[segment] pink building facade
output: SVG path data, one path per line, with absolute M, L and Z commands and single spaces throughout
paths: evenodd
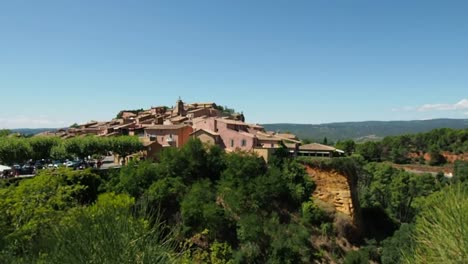
M 225 119 L 215 118 L 207 118 L 193 124 L 195 130 L 201 129 L 215 133 L 219 135 L 220 139 L 219 145 L 224 148 L 231 151 L 237 150 L 241 150 L 248 151 L 253 149 L 257 144 L 257 137 L 253 134 L 249 133 L 248 128 L 248 124 L 238 121 Z
M 180 125 L 157 125 L 149 126 L 144 128 L 144 136 L 152 141 L 156 141 L 164 147 L 180 147 L 187 143 L 189 139 L 190 135 L 193 131 L 192 127 L 187 125 L 182 124 Z

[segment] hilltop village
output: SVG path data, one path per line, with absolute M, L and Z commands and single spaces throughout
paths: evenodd
M 226 109 L 213 103 L 184 103 L 180 98 L 172 108 L 164 106 L 152 107 L 146 110 L 141 110 L 121 111 L 113 120 L 102 122 L 94 121 L 64 129 L 51 132 L 45 132 L 37 135 L 57 136 L 65 139 L 79 136 L 94 135 L 101 137 L 107 137 L 125 135 L 138 136 L 144 145 L 146 150 L 142 154 L 146 157 L 155 157 L 163 148 L 172 147 L 180 148 L 191 138 L 198 138 L 204 143 L 217 145 L 228 152 L 238 150 L 254 152 L 268 161 L 271 154 L 277 149 L 283 146 L 287 148 L 290 154 L 294 156 L 318 156 L 331 157 L 335 155 L 339 155 L 343 152 L 333 147 L 315 143 L 302 145 L 300 140 L 294 135 L 289 133 L 279 133 L 271 131 L 267 131 L 261 126 L 257 124 L 246 123 L 243 113 L 236 113 L 230 109 Z M 129 155 L 129 159 L 134 158 Z

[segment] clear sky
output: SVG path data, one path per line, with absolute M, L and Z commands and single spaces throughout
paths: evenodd
M 20 1 L 0 1 L 0 128 L 25 127 L 58 127 L 91 120 L 110 120 L 121 109 L 147 108 L 158 105 L 173 105 L 180 95 L 185 102 L 211 101 L 243 111 L 248 122 L 265 123 L 283 122 L 318 123 L 343 121 L 424 119 L 444 117 L 468 118 L 468 1 L 335 1 L 325 0 L 285 1 L 218 0 L 164 1 L 94 0 Z

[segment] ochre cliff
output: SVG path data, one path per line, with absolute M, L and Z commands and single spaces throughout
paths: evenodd
M 306 166 L 307 172 L 312 178 L 316 184 L 316 189 L 312 196 L 322 201 L 333 205 L 337 211 L 345 214 L 349 216 L 354 219 L 355 213 L 352 196 L 351 187 L 346 176 L 334 171 L 326 171 Z

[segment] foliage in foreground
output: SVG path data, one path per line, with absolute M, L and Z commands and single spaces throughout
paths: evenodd
M 173 239 L 171 231 L 157 221 L 151 226 L 145 218 L 135 217 L 130 209 L 134 204 L 134 199 L 124 194 L 105 193 L 100 196 L 95 204 L 89 207 L 83 207 L 71 210 L 58 226 L 53 229 L 53 235 L 51 243 L 54 246 L 47 255 L 43 256 L 47 263 L 68 263 L 72 264 L 87 263 L 100 263 L 104 264 L 123 263 L 133 264 L 156 263 L 175 263 L 179 256 L 175 253 L 177 244 Z
M 370 260 L 386 263 L 402 263 L 402 247 L 408 253 L 418 246 L 416 234 L 421 221 L 420 211 L 426 200 L 446 199 L 444 186 L 453 182 L 463 182 L 466 177 L 466 163 L 458 162 L 453 180 L 427 175 L 416 176 L 380 163 L 366 163 L 360 158 L 314 159 L 307 164 L 330 170 L 336 170 L 344 174 L 357 185 L 362 207 L 381 214 L 373 214 L 365 227 L 386 228 L 389 224 L 391 231 L 380 236 L 368 232 L 369 239 L 359 251 L 347 253 L 313 245 L 314 238 L 335 240 L 339 229 L 334 230 L 330 216 L 322 210 L 310 196 L 315 187 L 299 161 L 286 158 L 267 164 L 258 156 L 241 152 L 227 154 L 218 148 L 204 145 L 195 139 L 180 149 L 168 149 L 162 152 L 158 163 L 145 162 L 131 163 L 110 174 L 100 171 L 47 170 L 35 178 L 16 181 L 4 181 L 0 190 L 0 263 L 150 263 L 159 257 L 161 262 L 174 261 L 178 263 L 299 263 L 324 262 L 325 250 L 335 260 L 350 263 L 366 263 Z M 432 219 L 431 210 L 422 210 L 428 219 Z M 136 211 L 142 203 L 147 205 Z
M 457 184 L 446 188 L 439 192 L 433 195 L 427 200 L 427 204 L 417 219 L 415 224 L 414 239 L 415 246 L 414 251 L 404 255 L 405 263 L 465 263 L 468 259 L 468 189 L 466 185 L 461 184 Z
M 313 230 L 319 228 L 321 211 L 309 199 L 314 187 L 302 165 L 292 160 L 285 159 L 276 165 L 268 165 L 261 158 L 250 153 L 225 153 L 218 148 L 205 146 L 199 141 L 193 140 L 180 149 L 169 149 L 162 152 L 158 163 L 145 162 L 131 163 L 119 171 L 104 175 L 102 171 L 73 171 L 66 169 L 54 171 L 44 171 L 42 175 L 17 182 L 7 181 L 11 184 L 0 189 L 0 207 L 3 213 L 0 217 L 1 235 L 0 263 L 89 263 L 153 263 L 159 259 L 164 262 L 176 259 L 180 263 L 197 260 L 201 263 L 309 263 L 320 256 L 309 240 Z M 142 217 L 127 209 L 137 207 L 142 203 L 147 204 L 143 211 L 150 214 Z

